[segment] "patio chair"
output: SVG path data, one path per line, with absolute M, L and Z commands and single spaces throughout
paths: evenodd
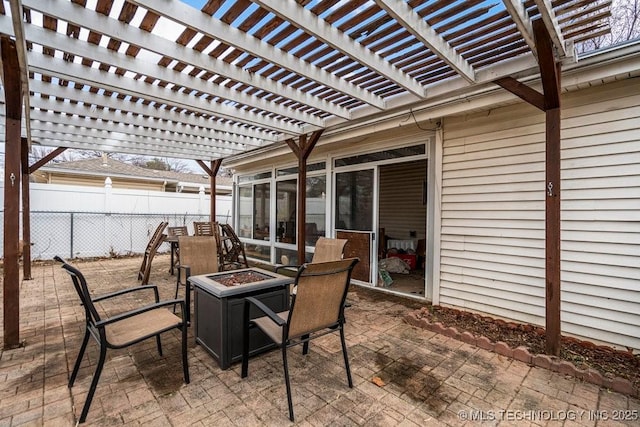
M 170 273 L 173 274 L 175 268 L 177 268 L 180 262 L 179 256 L 180 254 L 179 246 L 177 241 L 177 237 L 181 236 L 185 236 L 189 235 L 188 230 L 186 226 L 173 226 L 171 227 L 167 227 L 167 234 L 168 238 L 165 240 L 170 240 L 171 248 L 171 258 Z
M 249 267 L 245 252 L 244 245 L 233 229 L 230 224 L 220 224 L 220 232 L 218 235 L 218 243 L 221 256 L 220 267 L 223 272 L 227 267 L 238 268 L 247 268 Z
M 343 256 L 344 248 L 347 242 L 347 239 L 339 239 L 320 237 L 317 241 L 311 263 L 315 263 L 340 260 Z M 279 265 L 275 267 L 275 272 L 283 268 L 296 269 L 300 267 L 299 265 Z
M 184 300 L 172 300 L 160 301 L 157 287 L 153 285 L 141 286 L 125 289 L 97 297 L 93 297 L 90 292 L 84 275 L 77 269 L 60 257 L 56 255 L 55 260 L 62 263 L 62 267 L 71 277 L 74 286 L 79 296 L 85 312 L 85 334 L 68 383 L 69 389 L 73 386 L 76 378 L 90 337 L 94 338 L 99 346 L 99 356 L 89 390 L 79 420 L 80 424 L 85 422 L 103 367 L 106 357 L 107 348 L 119 349 L 135 344 L 155 336 L 159 354 L 162 356 L 161 334 L 175 328 L 181 330 L 181 343 L 183 374 L 185 383 L 190 383 L 187 355 L 187 326 L 185 321 L 172 313 L 166 308 L 178 304 L 184 308 Z M 110 300 L 123 295 L 141 291 L 150 292 L 154 294 L 154 302 L 107 318 L 102 318 L 93 303 Z
M 353 268 L 359 260 L 355 258 L 336 261 L 304 264 L 298 271 L 295 281 L 297 292 L 293 297 L 289 311 L 276 313 L 264 304 L 253 297 L 245 298 L 243 334 L 243 353 L 241 377 L 245 378 L 248 374 L 248 368 L 250 327 L 258 327 L 281 349 L 282 353 L 290 421 L 294 421 L 294 416 L 287 358 L 287 348 L 300 344 L 303 344 L 303 355 L 308 354 L 310 340 L 330 333 L 339 332 L 349 388 L 353 387 L 344 333 L 344 305 Z M 250 320 L 250 313 L 254 313 L 252 305 L 267 316 Z
M 215 273 L 219 270 L 216 239 L 212 236 L 179 236 L 178 238 L 181 255 L 181 262 L 178 268 L 175 296 L 177 300 L 180 286 L 185 286 L 185 301 L 186 311 L 181 312 L 188 323 L 190 323 L 191 297 L 191 287 L 188 280 L 189 276 L 211 273 Z
M 216 222 L 207 221 L 205 222 L 193 222 L 194 230 L 194 236 L 214 236 L 214 231 L 217 226 Z
M 150 239 L 143 255 L 143 259 L 138 274 L 138 280 L 141 280 L 141 285 L 147 285 L 149 280 L 151 268 L 151 264 L 157 250 L 160 245 L 164 240 L 165 236 L 163 233 L 169 222 L 162 221 L 157 227 Z

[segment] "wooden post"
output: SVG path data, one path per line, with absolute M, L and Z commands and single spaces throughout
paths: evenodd
M 223 159 L 217 159 L 210 162 L 210 167 L 205 164 L 202 160 L 195 160 L 210 178 L 211 195 L 210 200 L 210 221 L 216 221 L 216 176 L 220 168 Z
M 31 255 L 30 200 L 30 191 L 29 176 L 34 172 L 67 149 L 66 147 L 61 147 L 54 150 L 35 163 L 31 166 L 28 165 L 28 142 L 26 138 L 22 138 L 21 154 L 22 156 L 22 201 L 23 213 L 22 217 L 23 221 L 23 251 L 22 255 L 23 263 L 23 276 L 25 280 L 32 280 L 31 269 Z
M 545 305 L 546 353 L 559 357 L 561 345 L 561 233 L 560 229 L 561 203 L 561 120 L 560 95 L 561 64 L 556 62 L 551 37 L 542 20 L 538 19 L 532 22 L 533 27 L 543 88 L 542 94 L 510 77 L 498 79 L 495 83 L 545 112 L 545 191 Z
M 307 135 L 305 134 L 299 136 L 298 144 L 292 139 L 285 140 L 298 159 L 297 207 L 297 248 L 298 264 L 305 263 L 306 229 L 306 185 L 307 163 L 308 158 L 323 132 L 324 128 L 312 133 L 311 137 L 307 142 Z
M 21 138 L 21 159 L 22 181 L 22 239 L 23 243 L 22 248 L 23 272 L 23 280 L 32 280 L 31 265 L 31 250 L 30 205 L 30 191 L 29 174 L 30 176 L 28 161 L 29 148 L 27 138 Z
M 21 168 L 21 125 L 22 103 L 20 71 L 15 41 L 7 37 L 2 37 L 0 42 L 5 100 L 6 121 L 5 126 L 5 177 L 4 200 L 4 247 L 3 292 L 4 303 L 3 308 L 4 341 L 3 349 L 17 348 L 20 344 L 19 327 L 19 292 L 20 288 L 19 265 L 19 223 Z

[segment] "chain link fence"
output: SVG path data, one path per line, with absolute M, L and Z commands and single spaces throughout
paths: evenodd
M 76 258 L 118 256 L 143 253 L 152 234 L 161 221 L 167 221 L 170 226 L 187 226 L 191 235 L 193 231 L 193 222 L 209 220 L 209 215 L 169 214 L 96 213 L 74 212 L 57 212 L 35 211 L 30 215 L 31 225 L 32 260 L 52 259 L 56 254 L 64 258 Z M 215 217 L 219 223 L 228 223 L 232 220 L 228 214 Z M 0 239 L 4 234 L 4 223 L 0 220 Z M 170 251 L 169 245 L 161 245 L 160 252 Z

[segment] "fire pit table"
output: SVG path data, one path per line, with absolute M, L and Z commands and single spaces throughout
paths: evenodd
M 287 310 L 289 306 L 289 284 L 293 283 L 294 278 L 257 268 L 250 268 L 188 277 L 194 288 L 194 310 L 196 342 L 201 345 L 218 361 L 221 369 L 228 369 L 231 364 L 242 359 L 242 342 L 244 298 L 250 296 L 258 299 L 276 312 Z M 250 356 L 272 348 L 274 344 L 258 327 L 250 331 Z M 264 315 L 252 306 L 251 319 Z

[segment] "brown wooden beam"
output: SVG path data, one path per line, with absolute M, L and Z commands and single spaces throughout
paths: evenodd
M 38 170 L 38 169 L 46 164 L 58 156 L 62 153 L 68 149 L 65 147 L 59 147 L 54 150 L 36 162 L 28 168 L 28 173 L 31 174 Z
M 546 141 L 545 178 L 546 193 L 545 206 L 545 244 L 546 322 L 546 353 L 559 357 L 561 344 L 561 261 L 560 257 L 561 237 L 560 223 L 561 209 L 561 118 L 560 99 L 561 87 L 560 83 L 561 71 L 561 64 L 556 62 L 551 38 L 544 24 L 540 18 L 532 22 L 534 32 L 544 92 L 545 110 L 545 137 Z
M 29 168 L 28 161 L 29 147 L 27 138 L 21 138 L 21 153 L 22 189 L 22 251 L 23 273 L 23 280 L 32 280 L 31 265 L 31 250 L 30 205 L 30 191 Z
M 4 350 L 20 346 L 19 325 L 20 321 L 19 294 L 20 285 L 19 268 L 19 223 L 21 168 L 22 164 L 21 155 L 21 133 L 22 99 L 20 71 L 15 41 L 3 35 L 0 41 L 4 90 L 5 96 L 5 178 L 4 201 L 4 235 L 3 302 Z
M 222 163 L 222 159 L 211 160 L 210 173 L 210 185 L 211 189 L 210 206 L 210 215 L 211 221 L 216 221 L 217 216 L 216 215 L 216 177 Z
M 208 176 L 211 176 L 212 172 L 208 165 L 201 160 L 196 160 L 196 162 L 205 172 Z
M 216 221 L 216 177 L 221 166 L 222 159 L 211 160 L 210 167 L 205 163 L 201 160 L 195 160 L 198 164 L 205 172 L 209 176 L 210 180 L 211 193 L 210 202 L 210 221 Z
M 495 80 L 494 82 L 506 90 L 512 93 L 528 103 L 543 111 L 545 110 L 545 98 L 543 94 L 511 77 L 506 77 Z
M 536 43 L 537 51 L 545 102 L 545 110 L 560 108 L 560 92 L 559 77 L 560 73 L 557 70 L 555 54 L 553 47 L 553 43 L 546 27 L 542 19 L 537 19 L 532 22 L 533 31 Z
M 30 215 L 30 181 L 29 176 L 41 167 L 59 155 L 68 148 L 62 147 L 57 148 L 29 167 L 28 160 L 29 148 L 27 138 L 21 138 L 22 183 L 22 232 L 23 236 L 22 241 L 23 279 L 28 280 L 32 280 L 31 265 L 31 238 Z
M 306 188 L 307 160 L 322 134 L 325 129 L 321 129 L 312 133 L 308 140 L 306 134 L 300 135 L 297 145 L 293 139 L 287 139 L 286 142 L 298 160 L 297 204 L 297 249 L 298 263 L 301 264 L 305 262 L 306 254 L 305 248 L 306 244 Z

